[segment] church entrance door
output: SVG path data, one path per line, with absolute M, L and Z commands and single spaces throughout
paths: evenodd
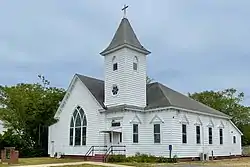
M 114 145 L 120 145 L 122 142 L 122 133 L 120 132 L 113 132 L 113 141 L 112 145 L 116 146 Z

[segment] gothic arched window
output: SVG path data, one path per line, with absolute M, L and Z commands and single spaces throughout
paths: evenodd
M 115 55 L 112 60 L 113 67 L 113 71 L 116 71 L 118 69 L 118 65 Z
M 86 116 L 83 110 L 80 106 L 77 106 L 73 113 L 72 118 L 71 116 L 70 129 L 70 140 L 69 144 L 73 146 L 86 145 L 86 135 L 87 121 Z
M 135 55 L 133 62 L 133 68 L 136 72 L 138 68 L 138 59 Z

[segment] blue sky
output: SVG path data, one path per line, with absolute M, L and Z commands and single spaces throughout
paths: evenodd
M 43 74 L 50 80 L 52 85 L 66 88 L 75 73 L 78 73 L 103 79 L 103 57 L 98 54 L 110 43 L 123 14 L 120 10 L 125 3 L 129 5 L 127 15 L 141 43 L 153 53 L 148 56 L 148 75 L 155 80 L 183 93 L 207 90 L 220 90 L 231 87 L 245 92 L 247 97 L 245 103 L 250 105 L 250 55 L 250 24 L 249 20 L 250 12 L 250 0 L 211 0 L 207 1 L 195 0 L 163 0 L 159 1 L 147 0 L 111 0 L 107 1 L 93 0 L 76 0 L 72 1 L 66 0 L 24 0 L 20 1 L 14 0 L 0 0 L 0 85 L 11 85 L 22 82 L 38 82 L 37 74 Z

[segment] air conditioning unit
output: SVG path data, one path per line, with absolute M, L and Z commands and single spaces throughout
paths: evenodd
M 59 159 L 61 158 L 62 154 L 61 152 L 58 152 L 56 158 Z
M 209 160 L 209 156 L 208 153 L 200 153 L 200 161 L 208 161 Z

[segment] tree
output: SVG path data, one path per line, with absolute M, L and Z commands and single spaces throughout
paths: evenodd
M 5 127 L 11 130 L 16 134 L 20 136 L 23 141 L 20 143 L 26 143 L 25 145 L 26 147 L 39 148 L 41 144 L 40 142 L 41 136 L 41 128 L 46 133 L 46 128 L 55 122 L 54 115 L 59 105 L 59 103 L 62 99 L 65 93 L 63 89 L 52 87 L 49 86 L 49 81 L 43 76 L 39 76 L 41 83 L 30 84 L 26 84 L 22 83 L 12 86 L 0 86 L 0 106 L 4 106 L 0 110 L 0 118 L 4 123 Z M 46 136 L 45 134 L 42 136 Z
M 243 144 L 250 144 L 250 134 L 248 131 L 250 128 L 250 107 L 242 105 L 241 103 L 244 99 L 244 94 L 243 92 L 239 92 L 235 89 L 231 88 L 232 89 L 226 89 L 222 91 L 205 91 L 198 93 L 188 94 L 189 96 L 190 97 L 198 101 L 226 114 L 233 118 L 232 119 L 232 120 L 237 127 L 244 133 L 243 142 Z

